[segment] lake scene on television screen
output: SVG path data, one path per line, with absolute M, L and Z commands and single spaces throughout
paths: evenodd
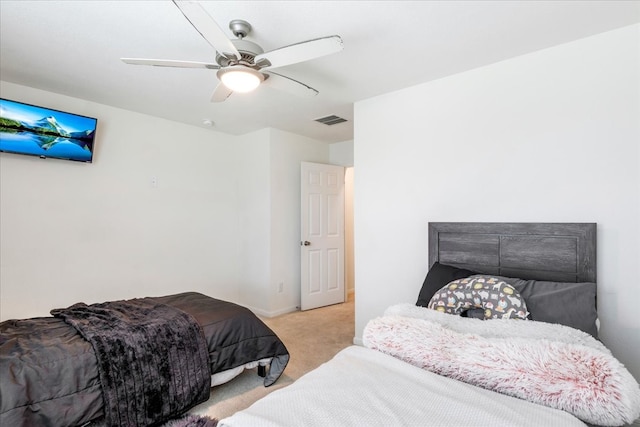
M 7 100 L 0 98 L 0 151 L 45 157 L 65 159 L 87 162 L 91 162 L 93 155 L 93 145 L 97 120 L 93 118 L 58 111 Z

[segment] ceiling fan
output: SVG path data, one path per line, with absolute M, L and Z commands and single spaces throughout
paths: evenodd
M 253 90 L 263 84 L 301 96 L 314 96 L 318 94 L 317 90 L 303 83 L 272 71 L 272 69 L 310 60 L 341 51 L 343 47 L 342 39 L 336 35 L 305 41 L 266 52 L 257 44 L 244 39 L 251 32 L 251 25 L 243 20 L 234 20 L 230 22 L 229 27 L 237 39 L 229 39 L 215 21 L 200 4 L 193 1 L 172 0 L 191 24 L 216 51 L 215 63 L 175 60 L 128 58 L 120 58 L 126 64 L 184 68 L 203 68 L 217 70 L 218 83 L 211 97 L 211 102 L 223 102 L 234 92 L 245 93 Z

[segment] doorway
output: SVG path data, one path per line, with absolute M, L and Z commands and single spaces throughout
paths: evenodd
M 354 190 L 354 167 L 346 167 L 345 170 L 345 284 L 346 296 L 348 301 L 353 299 L 355 295 L 355 268 L 354 245 L 354 210 L 353 206 Z

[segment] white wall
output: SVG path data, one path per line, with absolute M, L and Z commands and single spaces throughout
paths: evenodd
M 240 299 L 246 305 L 256 311 L 269 310 L 270 257 L 269 253 L 271 234 L 270 225 L 271 221 L 270 174 L 269 154 L 270 150 L 270 133 L 268 129 L 263 129 L 240 137 L 235 143 L 243 161 L 238 163 L 238 183 L 237 193 L 239 202 L 238 209 L 239 227 L 237 231 L 237 239 L 240 245 L 239 263 L 240 269 L 238 278 Z
M 0 320 L 47 315 L 52 308 L 67 306 L 79 301 L 92 302 L 195 291 L 248 306 L 260 314 L 271 315 L 293 310 L 299 305 L 300 255 L 300 161 L 329 162 L 328 144 L 280 131 L 265 129 L 238 137 L 0 81 L 1 97 L 95 117 L 99 119 L 94 163 L 89 164 L 0 153 Z M 283 293 L 277 293 L 277 281 L 284 281 Z M 157 179 L 157 188 L 151 184 L 153 176 Z
M 301 229 L 301 162 L 329 163 L 329 145 L 301 136 L 271 128 L 270 134 L 271 140 L 270 162 L 271 166 L 271 243 L 269 252 L 271 256 L 270 289 L 270 312 L 266 314 L 271 316 L 293 311 L 300 306 L 301 255 L 300 251 Z M 283 282 L 283 293 L 277 293 L 278 285 Z
M 329 148 L 330 164 L 338 165 L 347 167 L 354 166 L 354 157 L 353 152 L 354 142 L 352 139 L 347 141 L 339 142 L 330 144 Z
M 357 177 L 355 184 L 356 340 L 369 319 L 379 315 L 392 303 L 415 302 L 427 269 L 427 222 L 432 221 L 596 222 L 598 226 L 598 304 L 602 324 L 601 338 L 636 377 L 640 380 L 640 319 L 637 315 L 637 267 L 640 260 L 640 25 L 634 25 L 360 102 L 356 104 L 354 153 Z
M 236 187 L 236 169 L 239 159 L 232 136 L 9 83 L 3 81 L 0 86 L 2 97 L 95 117 L 99 119 L 94 163 L 89 164 L 0 153 L 0 315 L 2 319 L 47 315 L 50 309 L 82 301 L 89 303 L 106 300 L 175 293 L 189 290 L 198 291 L 223 299 L 236 300 L 239 264 L 238 249 L 238 207 Z M 157 177 L 158 188 L 151 187 L 151 177 Z

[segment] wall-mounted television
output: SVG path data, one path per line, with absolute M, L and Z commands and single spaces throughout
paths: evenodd
M 43 158 L 52 158 L 86 162 L 93 162 L 94 140 L 98 119 L 0 98 L 0 151 L 4 152 L 37 156 Z

